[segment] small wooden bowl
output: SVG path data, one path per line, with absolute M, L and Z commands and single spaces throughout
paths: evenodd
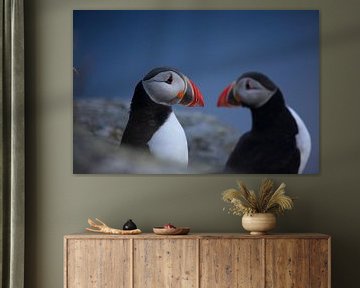
M 185 227 L 169 228 L 157 227 L 153 227 L 153 232 L 158 235 L 185 235 L 189 233 L 190 229 L 189 227 Z

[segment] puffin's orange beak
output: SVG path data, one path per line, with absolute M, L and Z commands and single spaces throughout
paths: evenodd
M 181 99 L 179 103 L 179 104 L 184 105 L 190 107 L 198 106 L 203 107 L 204 105 L 204 101 L 203 96 L 200 90 L 194 82 L 187 78 L 185 80 L 187 83 L 187 88 L 185 92 L 179 92 L 177 96 Z
M 220 95 L 217 102 L 217 107 L 226 107 L 228 108 L 236 106 L 241 106 L 241 103 L 238 98 L 240 97 L 235 97 L 233 87 L 235 86 L 235 82 L 233 82 L 224 89 Z
M 201 92 L 195 83 L 189 79 L 189 82 L 192 88 L 193 92 L 193 100 L 188 106 L 192 107 L 194 106 L 198 106 L 203 107 L 204 105 L 204 101 L 203 96 Z

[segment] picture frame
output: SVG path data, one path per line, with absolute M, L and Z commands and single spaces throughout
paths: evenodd
M 319 170 L 319 105 L 319 10 L 309 10 L 107 10 L 73 10 L 73 174 L 296 174 L 318 174 Z M 177 27 L 175 35 L 172 27 Z

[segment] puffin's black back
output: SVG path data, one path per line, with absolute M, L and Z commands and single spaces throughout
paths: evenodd
M 250 131 L 242 135 L 233 151 L 230 155 L 226 165 L 226 172 L 247 173 L 271 174 L 278 173 L 289 174 L 298 173 L 298 169 L 300 164 L 300 152 L 297 147 L 295 137 L 298 132 L 297 124 L 291 113 L 285 105 L 281 91 L 278 89 L 277 91 L 267 103 L 261 107 L 256 109 L 251 109 L 253 125 Z
M 147 143 L 151 139 L 153 135 L 164 123 L 172 111 L 172 107 L 153 102 L 144 89 L 141 80 L 137 85 L 135 89 L 130 108 L 129 120 L 122 136 L 121 145 L 127 145 L 139 148 L 148 149 Z

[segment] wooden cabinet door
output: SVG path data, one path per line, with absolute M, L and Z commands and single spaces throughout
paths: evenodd
M 194 239 L 170 239 L 150 239 L 134 240 L 134 288 L 188 288 L 197 287 L 198 271 L 197 266 L 198 260 L 197 246 L 198 240 Z
M 308 246 L 309 241 L 305 239 L 266 239 L 266 287 L 271 288 L 286 288 L 290 287 L 295 288 L 301 288 L 308 287 L 309 281 L 309 244 Z
M 253 237 L 246 235 L 198 235 L 158 237 L 153 235 L 145 234 L 134 237 L 99 235 L 77 235 L 65 237 L 64 288 L 71 288 L 247 288 L 329 288 L 331 283 L 330 278 L 331 270 L 330 257 L 330 238 L 320 234 L 316 235 L 309 234 L 293 235 L 266 235 L 262 237 Z
M 200 287 L 207 288 L 209 287 L 214 288 L 258 288 L 263 287 L 264 283 L 263 243 L 261 239 L 202 239 L 200 242 Z
M 330 287 L 331 280 L 330 277 L 331 266 L 330 255 L 330 240 L 326 239 L 311 239 L 310 242 L 310 288 L 326 288 Z
M 289 287 L 298 288 L 302 288 L 306 287 L 313 288 L 323 288 L 328 287 L 328 270 L 329 272 L 328 261 L 329 253 L 327 239 L 266 239 L 266 288 L 285 288 Z
M 65 279 L 65 287 L 72 288 L 127 288 L 131 287 L 131 249 L 130 240 L 106 240 L 102 239 L 98 240 L 92 239 L 68 239 L 66 253 L 67 265 Z

